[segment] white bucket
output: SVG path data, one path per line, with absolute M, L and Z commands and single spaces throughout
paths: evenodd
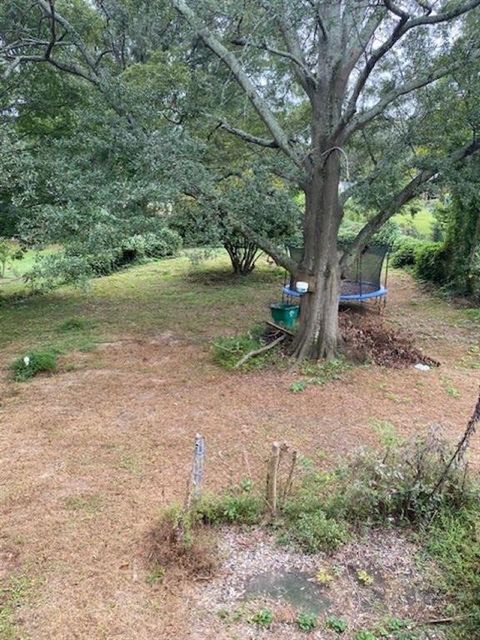
M 297 281 L 295 286 L 298 293 L 303 294 L 307 292 L 309 287 L 308 283 L 303 281 Z

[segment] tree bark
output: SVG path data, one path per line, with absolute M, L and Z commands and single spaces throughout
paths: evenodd
M 321 359 L 332 359 L 336 356 L 338 341 L 338 311 L 340 287 L 340 270 L 337 246 L 337 236 L 341 218 L 341 208 L 338 200 L 340 172 L 340 160 L 338 152 L 328 149 L 318 155 L 317 166 L 312 173 L 312 177 L 306 189 L 306 205 L 304 231 L 304 254 L 298 275 L 298 280 L 306 280 L 309 284 L 309 291 L 302 298 L 299 328 L 292 346 L 292 354 L 298 361 L 306 358 Z

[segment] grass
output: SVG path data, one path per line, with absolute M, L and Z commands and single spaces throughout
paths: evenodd
M 30 250 L 26 251 L 22 259 L 18 260 L 8 261 L 7 264 L 4 279 L 0 278 L 0 296 L 5 295 L 9 296 L 16 295 L 23 295 L 28 291 L 23 276 L 27 273 L 32 270 L 38 257 L 43 256 L 50 255 L 56 252 L 55 246 L 42 250 Z
M 15 619 L 17 610 L 25 600 L 31 588 L 31 581 L 26 575 L 17 575 L 11 577 L 5 588 L 0 593 L 0 636 L 1 640 L 16 640 L 21 637 Z
M 83 512 L 90 515 L 95 515 L 102 509 L 102 498 L 98 495 L 81 495 L 79 496 L 74 496 L 70 497 L 65 500 L 65 507 L 69 510 Z
M 433 227 L 435 219 L 431 211 L 425 208 L 421 208 L 413 217 L 408 213 L 400 213 L 393 216 L 392 220 L 402 227 L 412 227 L 418 233 L 420 237 L 427 240 L 431 240 L 432 236 Z
M 47 351 L 33 351 L 23 356 L 16 359 L 10 366 L 13 379 L 18 382 L 23 382 L 32 378 L 41 373 L 54 373 L 57 369 L 57 353 L 51 349 Z
M 2 288 L 2 330 L 0 334 L 0 348 L 5 349 L 12 346 L 36 348 L 40 345 L 62 351 L 93 346 L 96 342 L 109 341 L 116 336 L 132 333 L 138 336 L 156 334 L 173 329 L 200 342 L 206 342 L 216 335 L 246 331 L 255 321 L 268 317 L 268 303 L 279 296 L 280 283 L 279 270 L 261 261 L 256 270 L 247 278 L 234 277 L 230 272 L 228 256 L 217 251 L 214 258 L 194 268 L 187 256 L 147 263 L 92 281 L 88 291 L 65 287 L 44 295 L 30 295 L 24 290 L 24 297 L 18 297 L 19 291 L 11 292 Z

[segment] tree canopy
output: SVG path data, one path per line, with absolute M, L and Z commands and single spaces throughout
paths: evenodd
M 135 3 L 125 0 L 95 2 L 58 0 L 7 1 L 0 10 L 0 48 L 4 69 L 3 94 L 13 96 L 2 108 L 9 148 L 17 150 L 15 163 L 5 169 L 7 189 L 2 188 L 2 199 L 10 204 L 20 202 L 31 230 L 64 229 L 63 241 L 84 224 L 91 225 L 103 209 L 130 235 L 159 222 L 158 211 L 182 210 L 193 225 L 197 219 L 212 237 L 227 244 L 243 236 L 244 246 L 260 247 L 295 276 L 310 283 L 309 293 L 303 297 L 300 327 L 294 346 L 295 356 L 331 356 L 336 352 L 338 293 L 342 269 L 393 215 L 425 189 L 435 190 L 477 160 L 479 115 L 478 36 L 480 0 L 421 2 L 414 0 L 346 0 L 336 3 L 319 0 L 260 0 L 256 3 L 165 1 Z M 338 251 L 337 236 L 348 200 L 368 211 L 364 225 L 346 251 Z M 293 231 L 298 219 L 303 229 L 304 258 L 296 264 L 281 248 L 285 237 Z M 300 215 L 292 197 L 298 190 L 305 192 L 305 209 Z

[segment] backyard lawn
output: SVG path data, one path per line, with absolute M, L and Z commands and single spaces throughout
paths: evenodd
M 378 425 L 391 425 L 401 437 L 424 432 L 436 424 L 454 442 L 461 436 L 478 392 L 480 311 L 460 308 L 425 292 L 404 271 L 390 274 L 388 301 L 383 315 L 388 324 L 411 335 L 426 354 L 440 362 L 440 367 L 423 371 L 413 368 L 391 369 L 370 365 L 354 366 L 342 373 L 341 378 L 294 394 L 291 387 L 303 374 L 284 367 L 238 372 L 226 371 L 212 361 L 212 343 L 217 337 L 238 334 L 269 318 L 269 303 L 279 299 L 283 274 L 264 261 L 250 277 L 231 277 L 226 256 L 220 254 L 195 267 L 187 256 L 145 264 L 92 282 L 88 292 L 67 288 L 42 296 L 22 296 L 7 290 L 0 300 L 0 335 L 2 378 L 0 384 L 0 503 L 2 528 L 0 536 L 0 579 L 6 592 L 0 622 L 0 637 L 57 640 L 67 638 L 150 640 L 154 638 L 234 639 L 234 632 L 206 609 L 196 587 L 181 582 L 158 584 L 146 560 L 146 538 L 162 508 L 174 500 L 183 501 L 197 431 L 206 438 L 205 487 L 213 491 L 247 479 L 263 481 L 266 458 L 273 440 L 286 440 L 303 454 L 327 467 L 361 445 L 378 445 Z M 22 383 L 10 380 L 9 363 L 35 349 L 58 351 L 60 371 Z M 470 451 L 474 465 L 479 461 L 480 448 L 475 440 Z

